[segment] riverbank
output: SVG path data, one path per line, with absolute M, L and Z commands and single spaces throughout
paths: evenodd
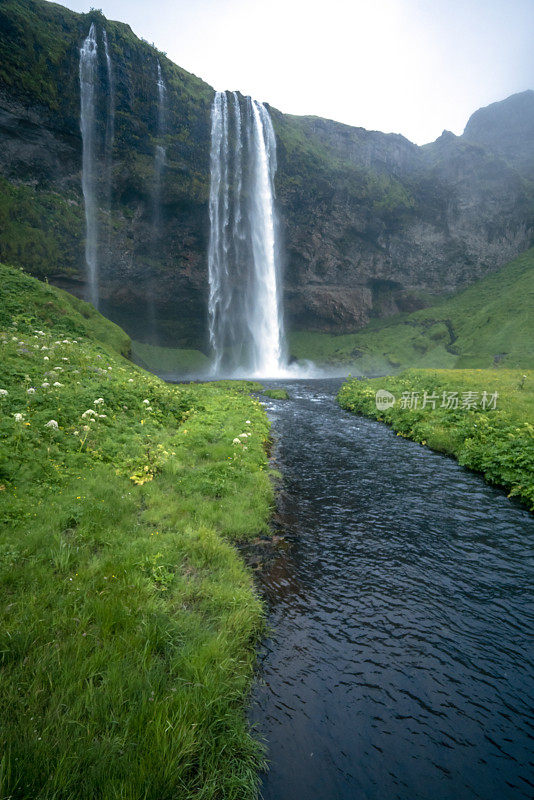
M 411 369 L 398 376 L 364 380 L 350 380 L 342 386 L 337 399 L 343 408 L 387 423 L 400 435 L 455 457 L 461 465 L 481 473 L 489 483 L 503 487 L 509 495 L 519 498 L 534 511 L 534 372 L 518 370 L 445 370 Z M 377 408 L 375 393 L 382 389 L 395 396 L 395 404 L 388 408 Z
M 232 543 L 267 531 L 273 500 L 265 448 L 270 425 L 258 401 L 248 395 L 254 384 L 236 383 L 170 386 L 122 358 L 130 343 L 124 333 L 84 304 L 13 269 L 0 267 L 4 303 L 0 315 L 2 370 L 0 386 L 0 497 L 3 528 L 0 540 L 0 574 L 5 622 L 1 636 L 2 678 L 0 796 L 23 798 L 146 798 L 253 798 L 263 753 L 250 735 L 244 708 L 251 681 L 257 638 L 262 628 L 262 609 L 245 566 Z

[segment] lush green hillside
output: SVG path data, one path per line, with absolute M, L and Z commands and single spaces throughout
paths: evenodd
M 530 509 L 534 510 L 534 371 L 494 370 L 440 370 L 418 369 L 407 371 L 398 376 L 368 380 L 351 380 L 343 385 L 337 398 L 341 406 L 355 413 L 366 415 L 390 424 L 401 435 L 456 457 L 461 464 L 484 475 L 488 482 L 505 488 L 511 496 L 519 497 Z M 387 409 L 377 408 L 376 392 L 383 389 L 394 395 L 394 404 Z
M 243 705 L 252 676 L 255 638 L 262 627 L 262 610 L 249 575 L 231 542 L 266 531 L 273 497 L 265 449 L 270 427 L 260 404 L 249 396 L 247 384 L 168 385 L 122 358 L 130 346 L 127 336 L 88 306 L 12 268 L 0 267 L 2 290 L 0 408 L 0 591 L 3 621 L 0 642 L 2 701 L 0 708 L 0 797 L 36 799 L 143 798 L 154 800 L 254 797 L 261 750 L 249 735 Z
M 297 358 L 308 358 L 322 364 L 339 365 L 350 365 L 351 369 L 365 374 L 390 373 L 410 366 L 451 368 L 504 366 L 509 367 L 534 367 L 534 247 L 500 270 L 464 291 L 429 308 L 406 315 L 398 315 L 385 320 L 377 320 L 356 334 L 338 336 L 316 333 L 293 333 L 290 338 L 291 354 Z

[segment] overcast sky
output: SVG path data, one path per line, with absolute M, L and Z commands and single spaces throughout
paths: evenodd
M 128 22 L 136 33 L 167 53 L 172 60 L 218 89 L 239 90 L 289 113 L 319 115 L 365 128 L 400 133 L 420 144 L 436 139 L 445 128 L 461 134 L 470 114 L 478 108 L 534 86 L 534 0 L 116 0 L 63 0 L 62 4 L 76 11 L 88 11 L 92 6 L 99 7 L 108 18 Z

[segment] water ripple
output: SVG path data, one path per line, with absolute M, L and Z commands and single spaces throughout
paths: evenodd
M 452 460 L 398 437 L 385 426 L 344 413 L 333 401 L 337 382 L 283 383 L 292 399 L 266 402 L 276 436 L 275 461 L 284 476 L 277 515 L 289 546 L 262 574 L 262 590 L 269 606 L 270 638 L 263 643 L 251 718 L 268 743 L 271 766 L 262 787 L 264 800 L 513 800 L 534 797 L 532 708 L 534 704 L 533 654 L 534 614 L 531 550 L 534 521 L 530 515 Z

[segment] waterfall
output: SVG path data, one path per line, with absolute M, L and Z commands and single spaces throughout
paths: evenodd
M 106 162 L 105 166 L 106 188 L 106 206 L 109 215 L 111 204 L 112 176 L 112 167 L 115 126 L 115 94 L 114 79 L 111 59 L 109 50 L 107 32 L 103 30 L 103 39 L 107 73 L 108 93 L 108 101 L 107 116 L 105 138 L 105 158 Z
M 95 91 L 97 76 L 97 46 L 94 23 L 90 25 L 89 33 L 80 50 L 79 72 L 81 105 L 80 114 L 80 125 L 82 137 L 82 188 L 85 208 L 86 230 L 85 256 L 87 275 L 88 299 L 97 308 L 99 300 L 98 281 L 98 237 L 96 195 L 95 152 Z
M 161 205 L 162 183 L 162 177 L 166 159 L 166 148 L 158 142 L 155 147 L 152 201 L 151 264 L 148 265 L 146 273 L 148 279 L 146 292 L 148 325 L 154 345 L 158 342 L 158 328 L 155 299 L 155 287 L 156 275 L 153 264 L 155 259 L 162 255 Z M 166 131 L 166 96 L 167 92 L 160 64 L 158 59 L 156 80 L 157 100 L 156 135 L 160 142 Z
M 231 105 L 225 92 L 217 92 L 212 106 L 210 172 L 210 237 L 208 257 L 210 293 L 209 298 L 209 323 L 210 341 L 213 351 L 213 373 L 275 376 L 283 374 L 285 370 L 283 323 L 280 305 L 274 183 L 276 168 L 276 142 L 270 117 L 266 107 L 248 97 L 241 103 L 237 94 L 233 92 Z
M 153 198 L 154 210 L 154 238 L 159 238 L 161 218 L 161 189 L 162 175 L 165 164 L 166 155 L 166 151 L 164 146 L 157 144 L 155 149 L 154 172 L 154 194 Z M 158 97 L 157 114 L 157 137 L 160 138 L 164 136 L 166 132 L 166 86 L 162 74 L 161 66 L 158 60 L 157 65 L 157 79 L 156 84 Z

